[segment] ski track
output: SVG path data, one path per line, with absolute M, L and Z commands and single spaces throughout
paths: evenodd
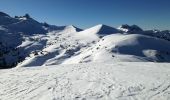
M 67 65 L 51 66 L 44 67 L 24 68 L 18 68 L 3 70 L 0 71 L 0 100 L 95 100 L 154 100 L 170 100 L 170 73 L 169 64 L 165 64 L 143 63 L 123 63 L 119 62 L 114 64 L 97 64 L 93 63 L 87 64 Z

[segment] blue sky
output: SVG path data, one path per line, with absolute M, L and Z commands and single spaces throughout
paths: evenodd
M 170 0 L 1 0 L 0 6 L 0 10 L 5 12 L 11 15 L 11 16 L 18 15 L 24 15 L 25 13 L 29 13 L 32 17 L 39 21 L 43 22 L 45 21 L 48 23 L 58 25 L 69 25 L 71 24 L 77 26 L 81 28 L 87 28 L 93 26 L 97 24 L 104 24 L 117 27 L 118 26 L 122 24 L 136 24 L 146 29 L 170 29 Z

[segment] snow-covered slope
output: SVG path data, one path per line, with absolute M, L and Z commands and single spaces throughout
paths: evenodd
M 127 62 L 132 61 L 130 62 L 142 61 L 149 62 L 147 61 L 158 62 L 170 62 L 170 31 L 158 31 L 154 30 L 148 31 L 143 30 L 136 25 L 123 25 L 118 28 L 114 28 L 109 26 L 100 24 L 90 28 L 82 30 L 72 25 L 66 26 L 60 26 L 50 25 L 46 23 L 41 23 L 35 20 L 27 14 L 23 16 L 12 17 L 0 11 L 0 68 L 8 68 L 17 66 L 17 67 L 40 66 L 50 65 L 69 64 L 81 63 L 94 62 L 108 62 L 123 61 Z
M 41 38 L 41 39 L 45 38 L 47 40 L 46 45 L 43 49 L 37 52 L 37 55 L 28 57 L 22 62 L 17 67 L 34 66 L 57 65 L 60 64 L 68 64 L 96 62 L 115 62 L 119 61 L 132 62 L 137 62 L 141 61 L 148 62 L 152 61 L 153 62 L 170 62 L 170 43 L 169 41 L 153 37 L 143 34 L 134 34 L 136 33 L 131 34 L 129 33 L 125 34 L 121 31 L 111 27 L 104 25 L 98 25 L 91 28 L 84 30 L 85 31 L 76 32 L 74 27 L 73 26 L 69 26 L 63 30 L 58 32 L 58 31 L 49 32 L 45 37 Z
M 114 64 L 104 63 L 94 63 L 84 64 L 51 66 L 41 67 L 36 66 L 33 68 L 19 68 L 3 70 L 0 70 L 0 99 L 3 100 L 170 100 L 170 67 L 168 63 L 149 63 L 143 62 L 133 63 L 135 62 L 128 63 L 118 62 L 114 62 Z
M 170 60 L 170 42 L 163 40 L 159 39 L 155 39 L 155 38 L 143 35 L 135 34 L 130 34 L 126 35 L 120 34 L 111 34 L 113 35 L 108 35 L 104 37 L 98 42 L 94 45 L 87 49 L 81 52 L 81 54 L 77 55 L 74 56 L 64 62 L 64 64 L 77 63 L 84 62 L 106 62 L 125 61 L 133 61 L 131 62 L 138 61 L 154 61 L 152 62 L 158 61 L 160 62 L 165 61 L 169 62 Z
M 16 66 L 18 63 L 24 61 L 26 57 L 40 51 L 45 47 L 47 46 L 47 42 L 48 40 L 50 41 L 52 37 L 52 36 L 61 31 L 63 31 L 63 33 L 76 32 L 78 32 L 82 30 L 78 28 L 71 25 L 69 26 L 60 26 L 50 25 L 46 23 L 41 23 L 37 21 L 32 18 L 27 14 L 24 16 L 15 16 L 15 18 L 10 16 L 9 15 L 2 12 L 0 12 L 0 55 L 0 68 L 8 68 Z M 51 36 L 52 35 L 47 35 L 48 32 L 54 33 L 53 30 L 56 33 Z

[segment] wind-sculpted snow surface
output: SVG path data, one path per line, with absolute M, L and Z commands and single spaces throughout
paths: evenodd
M 17 68 L 4 70 L 0 70 L 0 100 L 170 100 L 170 67 L 168 63 L 161 64 L 157 63 L 145 63 L 147 62 L 141 63 L 142 62 L 136 63 L 126 63 L 118 62 L 113 64 L 97 63 L 82 64 L 70 65 L 60 65 L 39 67 L 23 68 Z

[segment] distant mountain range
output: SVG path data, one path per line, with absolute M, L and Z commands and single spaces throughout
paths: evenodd
M 5 13 L 0 12 L 0 68 L 24 67 L 39 66 L 53 65 L 66 64 L 83 63 L 94 62 L 101 62 L 105 63 L 122 61 L 123 62 L 170 62 L 170 30 L 142 30 L 139 26 L 135 25 L 123 25 L 117 28 L 115 28 L 105 25 L 97 25 L 91 28 L 83 30 L 72 25 L 66 26 L 60 26 L 50 25 L 47 23 L 42 23 L 35 20 L 28 14 L 22 16 L 18 16 L 12 17 Z

